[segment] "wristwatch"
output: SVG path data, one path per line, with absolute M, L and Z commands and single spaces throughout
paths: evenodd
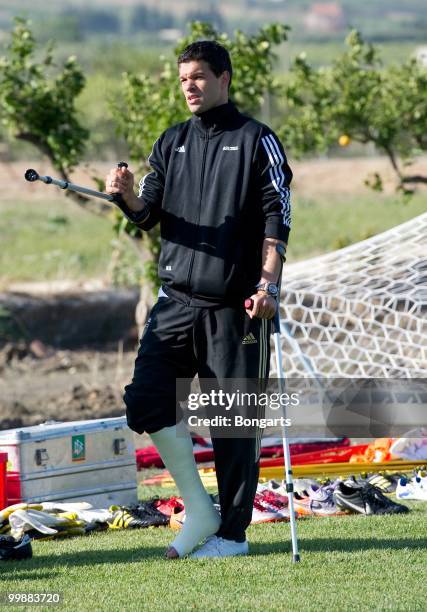
M 278 287 L 276 284 L 269 282 L 261 282 L 256 285 L 256 289 L 265 291 L 268 295 L 273 297 L 277 297 L 278 293 Z

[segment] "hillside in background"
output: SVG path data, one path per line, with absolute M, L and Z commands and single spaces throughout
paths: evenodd
M 293 30 L 293 36 L 296 41 L 326 41 L 340 38 L 350 28 L 360 29 L 365 37 L 373 41 L 412 41 L 427 42 L 427 16 L 425 0 L 371 0 L 367 3 L 356 0 L 332 0 L 325 2 L 305 0 L 210 0 L 204 3 L 194 0 L 121 0 L 119 7 L 114 0 L 93 0 L 89 3 L 83 0 L 59 0 L 49 5 L 43 0 L 3 0 L 0 4 L 0 31 L 10 31 L 12 17 L 18 13 L 32 18 L 41 34 L 61 40 L 85 39 L 90 35 L 106 35 L 120 38 L 136 32 L 151 32 L 165 41 L 174 39 L 173 29 L 184 30 L 187 22 L 197 19 L 209 21 L 222 28 L 231 29 L 238 27 L 246 31 L 256 29 L 262 21 L 268 22 L 277 21 L 289 24 Z

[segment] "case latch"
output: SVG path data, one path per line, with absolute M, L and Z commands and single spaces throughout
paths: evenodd
M 113 444 L 114 454 L 117 455 L 123 455 L 126 451 L 126 440 L 123 438 L 117 438 L 113 440 Z
M 35 452 L 35 459 L 36 465 L 41 466 L 45 465 L 48 462 L 49 458 L 48 451 L 45 449 L 37 449 Z

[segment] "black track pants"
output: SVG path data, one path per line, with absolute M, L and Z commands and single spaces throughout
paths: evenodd
M 268 375 L 270 355 L 270 321 L 249 318 L 243 307 L 196 308 L 162 296 L 152 310 L 141 340 L 132 381 L 125 389 L 125 400 L 129 427 L 139 433 L 151 433 L 176 423 L 176 378 L 192 378 L 197 374 L 201 378 L 235 378 L 266 379 Z M 245 438 L 213 438 L 213 442 L 222 518 L 222 525 L 218 533 L 221 537 L 241 541 L 245 540 L 245 530 L 251 520 L 253 501 L 259 476 L 259 437 Z M 249 337 L 251 342 L 242 342 Z

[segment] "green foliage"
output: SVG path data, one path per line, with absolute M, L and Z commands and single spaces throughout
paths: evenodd
M 413 59 L 399 65 L 383 66 L 377 50 L 371 45 L 365 43 L 358 32 L 352 31 L 346 41 L 348 49 L 335 60 L 331 67 L 313 69 L 301 54 L 295 61 L 289 77 L 284 85 L 285 119 L 279 132 L 294 155 L 300 157 L 309 153 L 325 151 L 336 142 L 340 135 L 348 135 L 350 139 L 364 144 L 373 143 L 379 151 L 388 156 L 399 180 L 399 189 L 409 179 L 403 175 L 401 164 L 427 149 L 426 127 L 427 123 L 427 71 Z M 369 182 L 377 190 L 381 189 L 381 180 L 378 176 Z
M 8 49 L 8 54 L 0 59 L 0 118 L 2 123 L 13 137 L 30 142 L 49 157 L 55 167 L 64 174 L 79 162 L 88 133 L 80 124 L 75 109 L 75 100 L 84 87 L 85 79 L 74 57 L 67 58 L 61 70 L 55 69 L 51 47 L 47 47 L 41 60 L 36 59 L 36 45 L 27 21 L 17 18 Z
M 117 238 L 111 241 L 112 250 L 113 248 L 111 259 L 109 264 L 108 277 L 111 283 L 115 286 L 119 286 L 130 287 L 139 285 L 142 272 L 141 262 L 136 258 L 134 253 L 131 249 L 127 248 L 127 243 Z

